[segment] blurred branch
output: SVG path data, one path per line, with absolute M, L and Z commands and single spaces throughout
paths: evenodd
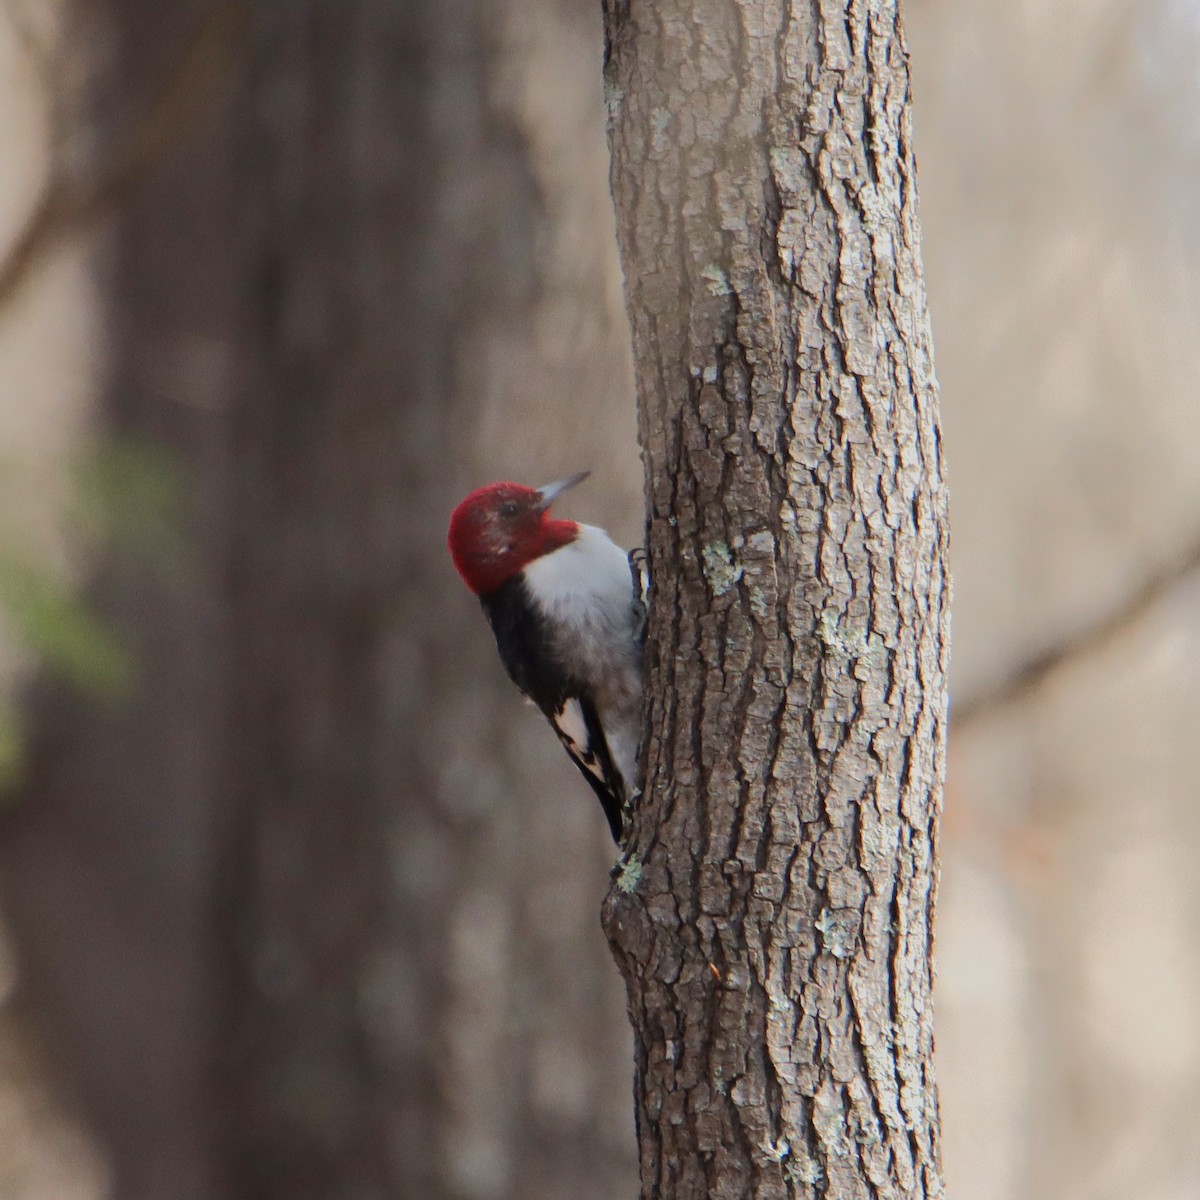
M 1105 649 L 1146 617 L 1171 590 L 1200 569 L 1200 538 L 1199 534 L 1175 559 L 1149 575 L 1116 605 L 1060 642 L 1030 657 L 1007 674 L 960 700 L 952 700 L 951 727 L 958 732 L 973 723 L 984 720 L 1021 703 L 1059 671 Z
M 44 43 L 37 31 L 23 0 L 4 0 L 2 5 L 6 19 L 23 53 L 33 66 L 44 85 L 50 75 L 50 56 Z
M 222 0 L 208 11 L 126 143 L 112 155 L 105 169 L 87 179 L 73 180 L 52 157 L 46 181 L 36 204 L 0 262 L 0 315 L 8 307 L 39 265 L 63 238 L 88 228 L 115 209 L 201 115 L 217 81 L 229 70 L 231 54 L 243 27 L 244 5 L 238 0 Z M 22 42 L 29 50 L 28 32 L 12 14 L 22 11 L 7 0 L 6 8 Z

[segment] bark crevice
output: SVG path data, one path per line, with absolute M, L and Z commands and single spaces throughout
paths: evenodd
M 634 342 L 649 516 L 647 544 L 655 587 L 648 627 L 646 784 L 626 853 L 636 868 L 606 899 L 604 923 L 628 989 L 634 1027 L 643 1197 L 933 1196 L 940 1194 L 930 997 L 934 852 L 943 765 L 946 522 L 908 123 L 908 67 L 896 4 L 665 0 L 649 8 L 607 3 L 611 171 Z

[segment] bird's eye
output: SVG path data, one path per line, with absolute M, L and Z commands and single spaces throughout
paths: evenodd
M 514 501 L 509 500 L 502 503 L 500 507 L 501 516 L 507 519 L 512 519 L 518 516 L 520 512 L 520 506 Z

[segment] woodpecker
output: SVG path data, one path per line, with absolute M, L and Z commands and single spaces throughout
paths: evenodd
M 471 493 L 453 510 L 447 543 L 454 564 L 469 589 L 477 595 L 491 625 L 503 665 L 518 689 L 544 713 L 569 755 L 600 800 L 613 837 L 620 845 L 626 806 L 635 783 L 640 727 L 643 643 L 647 584 L 643 556 L 637 551 L 627 555 L 601 528 L 551 517 L 550 504 L 590 475 L 587 470 L 537 489 L 510 482 L 492 483 Z

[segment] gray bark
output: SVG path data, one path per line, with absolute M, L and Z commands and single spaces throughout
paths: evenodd
M 655 592 L 649 626 L 646 785 L 623 866 L 606 901 L 605 925 L 626 982 L 635 1034 L 642 1197 L 925 1197 L 941 1195 L 931 998 L 937 830 L 944 762 L 947 571 L 945 507 L 931 348 L 920 263 L 907 53 L 895 3 L 788 0 L 606 0 L 612 182 L 632 325 Z

